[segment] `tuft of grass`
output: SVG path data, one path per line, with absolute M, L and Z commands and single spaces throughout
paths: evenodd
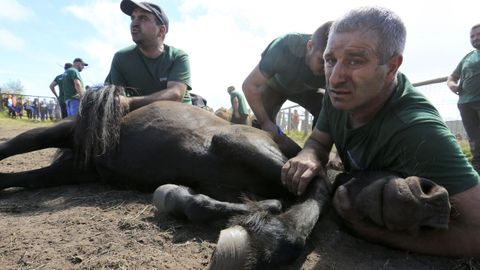
M 286 135 L 289 137 L 303 148 L 305 142 L 308 138 L 311 133 L 311 131 L 310 131 L 306 134 L 302 131 L 289 131 Z

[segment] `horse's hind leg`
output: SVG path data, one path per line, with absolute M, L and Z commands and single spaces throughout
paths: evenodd
M 0 143 L 0 160 L 18 154 L 20 154 L 51 147 L 62 148 L 71 148 L 73 143 L 72 139 L 73 131 L 75 124 L 74 120 L 64 120 L 52 126 L 33 129 L 20 134 L 17 136 L 3 143 Z
M 259 209 L 277 213 L 281 211 L 281 203 L 277 200 L 265 200 L 250 204 L 222 202 L 211 198 L 202 194 L 195 194 L 192 189 L 184 186 L 179 186 L 171 184 L 161 185 L 154 193 L 153 198 L 153 203 L 160 212 L 168 213 L 178 216 L 185 217 L 191 221 L 200 222 L 209 221 L 217 219 L 226 219 L 234 215 L 243 214 Z
M 58 159 L 50 165 L 50 166 L 34 170 L 15 173 L 0 173 L 0 190 L 11 187 L 40 188 L 71 184 L 76 184 L 97 181 L 97 176 L 93 170 L 87 168 L 80 170 L 75 166 L 72 156 L 67 156 Z
M 214 153 L 225 158 L 225 160 L 231 160 L 233 163 L 246 165 L 250 168 L 256 169 L 263 177 L 278 179 L 278 183 L 280 186 L 280 176 L 281 168 L 287 159 L 280 150 L 277 145 L 267 134 L 263 134 L 256 130 L 236 130 L 242 127 L 236 127 L 226 132 L 221 132 L 216 134 L 212 137 L 211 150 Z

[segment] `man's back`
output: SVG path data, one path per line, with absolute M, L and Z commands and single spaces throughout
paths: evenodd
M 276 39 L 269 44 L 262 54 L 262 58 L 259 64 L 259 68 L 263 75 L 267 77 L 271 86 L 289 94 L 303 91 L 307 88 L 316 89 L 325 87 L 325 80 L 324 76 L 315 76 L 306 64 L 307 43 L 312 35 L 296 33 L 290 33 Z

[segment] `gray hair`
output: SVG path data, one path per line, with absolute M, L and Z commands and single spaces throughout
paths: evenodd
M 405 46 L 406 38 L 406 29 L 399 16 L 392 11 L 388 9 L 380 7 L 362 7 L 350 11 L 342 17 L 334 22 L 330 31 L 330 36 L 335 33 L 360 31 L 366 33 L 373 34 L 376 40 L 376 53 L 381 64 L 386 63 L 393 55 L 402 55 Z

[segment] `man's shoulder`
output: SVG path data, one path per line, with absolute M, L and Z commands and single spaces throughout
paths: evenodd
M 461 64 L 465 62 L 467 60 L 471 58 L 473 59 L 478 58 L 480 57 L 480 50 L 474 50 L 468 53 L 462 58 L 461 63 Z
M 134 53 L 137 47 L 137 45 L 131 45 L 121 49 L 115 53 L 115 57 L 121 57 L 126 55 L 130 55 Z
M 188 54 L 184 51 L 183 50 L 170 45 L 164 44 L 165 50 L 169 53 L 167 54 L 171 55 L 175 57 L 188 56 Z
M 290 57 L 301 58 L 305 57 L 306 49 L 306 45 L 311 36 L 311 35 L 299 33 L 288 33 L 279 37 L 272 41 L 264 53 L 272 56 L 279 57 L 283 55 L 283 57 Z
M 64 77 L 65 73 L 64 73 L 57 75 L 54 79 L 54 81 L 61 81 Z

